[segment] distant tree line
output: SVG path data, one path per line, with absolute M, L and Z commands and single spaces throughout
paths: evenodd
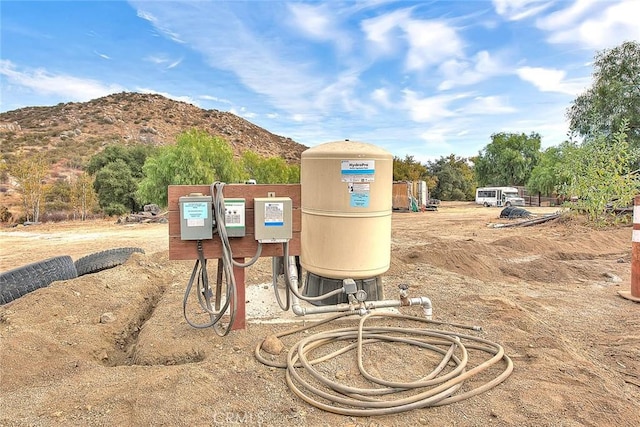
M 144 204 L 153 203 L 163 206 L 167 206 L 167 186 L 172 185 L 187 185 L 210 184 L 216 181 L 231 183 L 243 182 L 250 178 L 264 184 L 299 182 L 299 165 L 288 165 L 282 158 L 276 157 L 267 158 L 246 150 L 239 159 L 234 158 L 232 147 L 223 139 L 199 130 L 191 130 L 178 135 L 176 144 L 154 148 L 146 146 L 111 146 L 92 158 L 86 170 L 95 177 L 94 186 L 100 206 L 107 215 L 118 215 L 141 209 Z
M 477 186 L 525 186 L 530 193 L 559 196 L 577 201 L 572 207 L 586 212 L 596 222 L 606 206 L 618 207 L 628 205 L 640 190 L 640 49 L 639 42 L 626 42 L 619 46 L 599 52 L 595 55 L 592 86 L 574 100 L 567 110 L 571 133 L 566 141 L 542 150 L 540 134 L 533 132 L 529 134 L 501 132 L 491 135 L 491 140 L 476 156 L 465 158 L 451 154 L 422 164 L 412 156 L 393 157 L 393 178 L 397 181 L 426 181 L 432 197 L 444 200 L 473 200 Z M 178 136 L 176 144 L 162 147 L 111 145 L 90 159 L 83 172 L 72 182 L 58 182 L 46 185 L 49 166 L 42 155 L 25 156 L 8 165 L 0 158 L 0 177 L 13 176 L 20 191 L 26 220 L 38 221 L 45 209 L 66 209 L 72 211 L 74 218 L 85 219 L 91 212 L 103 212 L 107 215 L 118 215 L 138 210 L 146 203 L 167 204 L 167 186 L 173 184 L 210 184 L 215 181 L 238 182 L 253 178 L 259 183 L 297 183 L 300 177 L 300 165 L 289 165 L 280 157 L 266 158 L 248 150 L 236 159 L 229 144 L 223 139 L 198 130 L 189 130 Z M 7 218 L 0 208 L 0 221 Z
M 491 142 L 474 157 L 458 158 L 454 154 L 423 165 L 410 156 L 394 159 L 394 179 L 414 180 L 416 176 L 427 181 L 433 197 L 445 200 L 472 200 L 477 186 L 524 186 L 531 194 L 555 195 L 574 202 L 569 207 L 585 212 L 593 222 L 601 220 L 606 206 L 614 209 L 630 205 L 635 195 L 640 194 L 640 43 L 631 40 L 619 46 L 598 52 L 595 56 L 592 86 L 574 100 L 566 112 L 571 127 L 568 139 L 546 149 L 541 150 L 541 136 L 536 133 L 496 133 L 491 136 Z

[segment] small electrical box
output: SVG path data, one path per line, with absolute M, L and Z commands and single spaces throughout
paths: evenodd
M 292 239 L 292 200 L 288 197 L 268 197 L 266 198 L 254 198 L 254 205 L 255 227 L 255 239 L 262 243 L 277 243 L 286 242 Z
M 212 239 L 213 231 L 212 197 L 198 193 L 185 196 L 179 197 L 180 215 L 180 231 L 182 240 L 201 240 Z
M 225 212 L 225 228 L 226 228 L 228 237 L 244 237 L 246 233 L 245 220 L 246 219 L 245 212 L 245 199 L 238 199 L 224 198 Z

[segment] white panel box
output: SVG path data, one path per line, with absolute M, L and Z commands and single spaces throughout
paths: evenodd
M 245 199 L 238 199 L 224 198 L 225 210 L 225 226 L 228 237 L 244 237 L 246 233 L 245 218 Z
M 288 197 L 268 197 L 266 198 L 254 198 L 254 205 L 255 227 L 255 239 L 262 243 L 279 243 L 286 242 L 292 239 L 292 200 Z

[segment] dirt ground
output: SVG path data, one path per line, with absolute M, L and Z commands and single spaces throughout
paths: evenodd
M 621 298 L 616 291 L 630 289 L 631 226 L 591 229 L 578 219 L 566 217 L 531 227 L 488 228 L 488 224 L 514 222 L 497 218 L 501 210 L 460 203 L 444 203 L 437 212 L 393 213 L 391 269 L 383 276 L 386 298 L 397 298 L 398 284 L 409 284 L 410 297 L 425 296 L 432 300 L 434 321 L 483 326 L 481 331 L 458 330 L 502 345 L 515 370 L 502 384 L 458 402 L 395 414 L 364 417 L 333 414 L 317 408 L 297 397 L 286 383 L 284 369 L 262 365 L 254 356 L 254 349 L 267 335 L 292 328 L 292 324 L 260 318 L 260 307 L 273 303 L 270 289 L 267 294 L 247 294 L 248 327 L 219 338 L 212 329 L 194 329 L 183 320 L 182 297 L 194 262 L 168 260 L 167 224 L 118 225 L 108 221 L 43 225 L 0 230 L 0 271 L 59 255 L 71 255 L 73 259 L 105 249 L 131 246 L 143 248 L 147 254 L 135 254 L 122 266 L 50 285 L 0 307 L 0 426 L 174 425 L 351 426 L 640 426 L 640 305 Z M 395 343 L 369 343 L 364 354 L 366 368 L 385 378 L 412 381 L 432 370 L 435 357 L 428 350 Z M 360 384 L 355 352 L 348 352 L 318 367 L 334 381 Z M 265 290 L 270 280 L 271 260 L 264 258 L 246 271 L 246 285 Z M 503 369 L 499 363 L 461 388 L 461 392 L 489 380 Z M 312 330 L 284 338 L 285 352 L 269 358 L 281 362 L 294 342 L 317 332 Z M 380 319 L 376 324 L 391 324 L 406 328 L 426 328 L 409 321 Z M 326 329 L 358 325 L 356 317 L 322 326 Z M 471 349 L 469 363 L 482 363 L 482 352 Z M 556 211 L 552 208 L 527 208 L 537 216 Z M 420 316 L 420 307 L 407 307 L 399 312 Z M 428 329 L 453 331 L 452 325 L 428 325 Z

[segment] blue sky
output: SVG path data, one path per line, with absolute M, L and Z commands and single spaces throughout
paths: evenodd
M 564 114 L 574 97 L 590 85 L 594 53 L 629 40 L 640 40 L 640 0 L 626 0 L 360 1 L 291 2 L 271 1 L 0 1 L 0 112 L 28 106 L 49 106 L 64 102 L 86 101 L 120 91 L 156 93 L 205 108 L 232 112 L 270 131 L 309 146 L 345 138 L 373 143 L 398 156 L 410 155 L 423 162 L 452 154 L 466 157 L 475 155 L 491 141 L 491 134 L 498 132 L 537 132 L 543 136 L 543 148 L 565 141 L 568 129 Z

